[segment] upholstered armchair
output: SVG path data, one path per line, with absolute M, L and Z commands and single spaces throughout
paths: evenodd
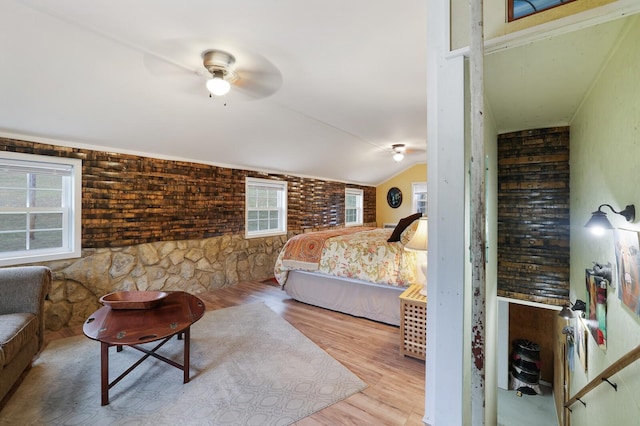
M 44 300 L 49 291 L 51 284 L 51 270 L 41 266 L 29 266 L 25 267 L 0 268 L 0 400 L 1 402 L 26 369 L 30 366 L 34 356 L 42 349 L 44 342 Z

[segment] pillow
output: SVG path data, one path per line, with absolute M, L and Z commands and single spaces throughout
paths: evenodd
M 395 242 L 400 241 L 400 238 L 403 231 L 416 220 L 420 218 L 423 215 L 420 213 L 415 213 L 400 220 L 387 241 L 390 242 Z

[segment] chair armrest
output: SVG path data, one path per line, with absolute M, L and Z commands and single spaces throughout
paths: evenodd
M 44 299 L 50 290 L 51 284 L 51 272 L 49 268 L 42 266 L 26 266 L 24 267 L 12 267 L 0 269 L 0 314 L 11 313 L 32 313 L 41 317 L 44 306 Z
M 23 267 L 12 267 L 0 269 L 0 314 L 11 313 L 32 313 L 38 317 L 38 350 L 42 350 L 44 343 L 45 326 L 44 309 L 44 301 L 50 290 L 52 279 L 52 274 L 49 268 L 41 266 L 27 266 Z

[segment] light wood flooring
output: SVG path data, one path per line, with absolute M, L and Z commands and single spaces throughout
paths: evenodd
M 328 407 L 296 423 L 297 426 L 327 425 L 392 425 L 423 426 L 425 373 L 424 361 L 401 356 L 399 352 L 399 328 L 307 305 L 293 300 L 278 287 L 260 282 L 246 281 L 233 286 L 209 292 L 198 294 L 209 310 L 262 301 L 369 385 L 365 390 Z M 46 334 L 46 341 L 81 334 L 81 326 Z

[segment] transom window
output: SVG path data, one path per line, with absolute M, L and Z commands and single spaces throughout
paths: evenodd
M 352 188 L 345 188 L 345 226 L 355 226 L 363 224 L 363 190 Z
M 5 152 L 0 152 L 0 266 L 4 266 L 77 257 L 81 255 L 81 160 Z
M 517 19 L 544 11 L 545 10 L 575 1 L 576 0 L 508 0 L 508 21 L 510 22 Z
M 246 197 L 245 204 L 246 208 L 245 217 L 245 232 L 247 238 L 275 235 L 286 234 L 287 230 L 287 182 L 263 179 L 251 178 L 246 178 Z

